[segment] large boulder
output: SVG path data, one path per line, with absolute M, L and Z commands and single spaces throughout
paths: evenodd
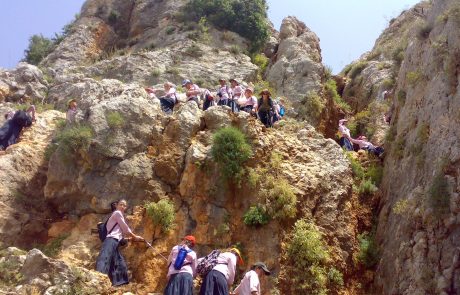
M 36 66 L 21 62 L 14 70 L 8 70 L 0 69 L 0 102 L 12 102 L 16 103 L 21 102 L 31 102 L 36 103 L 43 102 L 46 97 L 48 89 L 48 84 L 42 71 Z

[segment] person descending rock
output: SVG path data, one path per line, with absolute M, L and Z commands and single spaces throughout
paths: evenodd
M 341 119 L 340 121 L 339 119 L 339 126 L 338 130 L 340 135 L 339 144 L 342 148 L 344 148 L 349 151 L 353 151 L 353 146 L 350 140 L 351 139 L 350 130 L 346 127 L 346 123 L 349 121 L 345 119 Z
M 77 105 L 77 101 L 74 99 L 70 99 L 72 100 L 69 100 L 67 105 L 68 107 L 66 114 L 66 121 L 68 124 L 75 123 L 76 117 L 76 115 L 78 111 Z
M 27 111 L 19 110 L 13 113 L 9 111 L 5 116 L 6 120 L 3 125 L 0 129 L 0 151 L 4 150 L 11 145 L 17 143 L 21 132 L 24 127 L 30 127 L 35 119 L 35 106 L 33 105 L 26 110 Z
M 223 79 L 219 79 L 220 86 L 217 92 L 217 96 L 219 97 L 218 104 L 219 105 L 227 105 L 229 104 L 229 100 L 232 96 L 231 90 L 228 86 L 225 79 L 221 78 Z
M 102 245 L 96 264 L 96 270 L 109 276 L 113 286 L 119 286 L 129 283 L 127 266 L 119 250 L 119 244 L 123 237 L 123 234 L 127 235 L 138 241 L 143 241 L 143 238 L 134 234 L 126 223 L 123 214 L 127 208 L 127 204 L 126 200 L 122 199 L 117 202 L 114 209 L 112 205 L 112 210 L 115 209 L 106 224 L 107 233 L 108 233 Z
M 270 272 L 267 267 L 263 262 L 257 262 L 251 266 L 251 270 L 247 272 L 243 278 L 240 283 L 233 292 L 230 292 L 231 295 L 261 295 L 260 279 L 265 275 L 270 275 Z
M 236 79 L 230 79 L 231 87 L 231 93 L 233 94 L 229 100 L 228 105 L 232 110 L 232 112 L 237 112 L 239 111 L 238 102 L 241 97 L 243 97 L 243 94 L 244 92 L 242 87 Z
M 377 147 L 367 140 L 366 136 L 362 135 L 363 136 L 360 136 L 356 139 L 350 138 L 350 141 L 353 143 L 358 145 L 360 149 L 362 149 L 367 151 L 370 153 L 371 153 L 380 158 L 382 158 L 384 151 L 385 150 L 381 147 L 377 146 Z
M 237 263 L 243 264 L 240 251 L 235 248 L 231 248 L 230 250 L 220 253 L 217 259 L 217 263 L 212 270 L 208 273 L 204 279 L 200 289 L 200 295 L 229 295 L 229 288 L 233 283 L 235 278 L 236 268 Z
M 190 80 L 187 79 L 182 82 L 182 86 L 186 88 L 186 94 L 187 102 L 194 101 L 198 106 L 199 108 L 199 101 L 198 97 L 201 93 L 201 91 L 198 85 L 192 83 Z
M 168 260 L 168 275 L 167 273 L 168 282 L 163 295 L 193 295 L 193 279 L 196 275 L 197 257 L 196 253 L 191 249 L 196 245 L 196 241 L 194 236 L 188 235 L 183 238 L 181 244 L 174 246 L 171 251 Z
M 257 98 L 253 95 L 254 89 L 251 87 L 249 87 L 245 89 L 244 93 L 244 97 L 239 100 L 240 102 L 240 110 L 253 114 L 255 114 L 255 110 L 257 107 Z
M 265 89 L 260 92 L 260 97 L 257 104 L 256 111 L 261 121 L 267 128 L 273 126 L 273 122 L 272 119 L 274 115 L 278 115 L 274 107 L 274 105 L 273 100 L 272 100 L 270 91 L 267 89 Z
M 160 97 L 160 101 L 162 110 L 167 114 L 172 114 L 174 109 L 175 104 L 177 103 L 177 99 L 176 90 L 173 84 L 169 82 L 165 82 L 163 86 L 164 87 L 165 95 L 162 97 Z

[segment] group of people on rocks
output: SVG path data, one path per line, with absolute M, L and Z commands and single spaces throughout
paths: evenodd
M 215 250 L 205 257 L 199 258 L 194 250 L 197 241 L 193 235 L 186 235 L 179 244 L 173 247 L 167 260 L 167 276 L 168 282 L 164 291 L 164 295 L 193 295 L 193 279 L 199 274 L 202 278 L 202 282 L 199 295 L 261 295 L 260 279 L 265 275 L 270 275 L 270 271 L 262 261 L 254 263 L 238 285 L 233 291 L 229 290 L 235 279 L 237 265 L 244 265 L 240 250 L 236 248 L 231 248 L 221 251 Z M 104 225 L 107 233 L 102 245 L 96 264 L 96 270 L 109 276 L 113 286 L 121 286 L 129 283 L 127 266 L 121 253 L 119 247 L 124 235 L 136 241 L 145 241 L 142 237 L 134 234 L 126 222 L 123 215 L 127 207 L 127 201 L 122 199 L 112 203 L 112 214 Z
M 230 87 L 227 83 L 226 79 L 219 79 L 219 86 L 214 95 L 210 90 L 201 88 L 190 80 L 186 79 L 181 83 L 185 90 L 186 102 L 194 102 L 205 111 L 212 106 L 228 106 L 234 112 L 244 111 L 260 119 L 263 124 L 267 127 L 272 127 L 274 123 L 282 118 L 285 112 L 285 108 L 281 99 L 273 99 L 269 90 L 265 89 L 260 92 L 258 99 L 254 94 L 254 88 L 250 86 L 245 87 L 236 79 L 230 79 Z M 166 114 L 172 114 L 175 106 L 179 102 L 174 84 L 165 81 L 164 86 L 164 95 L 159 98 L 162 109 Z M 145 90 L 153 97 L 155 97 L 155 89 L 150 87 Z
M 347 119 L 340 119 L 339 122 L 338 130 L 340 137 L 339 141 L 339 145 L 343 148 L 348 151 L 354 151 L 354 144 L 358 146 L 360 150 L 361 149 L 366 150 L 370 153 L 380 158 L 382 158 L 384 154 L 384 150 L 383 147 L 373 145 L 372 143 L 368 141 L 366 136 L 362 135 L 355 139 L 351 137 L 350 130 L 346 125 L 348 121 Z

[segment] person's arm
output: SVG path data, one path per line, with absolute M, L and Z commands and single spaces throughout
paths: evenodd
M 230 287 L 233 283 L 235 278 L 236 264 L 236 259 L 237 259 L 235 255 L 233 254 L 231 255 L 233 256 L 228 259 L 228 266 L 227 264 L 229 276 L 228 279 L 228 284 Z
M 123 233 L 131 237 L 135 240 L 142 241 L 143 239 L 142 237 L 135 235 L 129 227 L 124 220 L 124 219 L 121 212 L 119 211 L 115 211 L 114 213 L 114 217 L 116 222 L 120 227 Z
M 191 252 L 192 254 L 192 261 L 191 266 L 193 274 L 193 275 L 191 276 L 196 277 L 196 273 L 197 261 L 197 256 L 195 252 Z

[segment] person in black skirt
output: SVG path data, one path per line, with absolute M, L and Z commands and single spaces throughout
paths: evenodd
M 278 114 L 274 106 L 273 100 L 272 100 L 270 91 L 267 89 L 265 89 L 260 92 L 261 97 L 258 101 L 258 102 L 256 110 L 261 121 L 267 128 L 273 126 L 273 116 L 278 116 Z
M 132 238 L 137 241 L 143 241 L 143 238 L 134 234 L 124 220 L 123 214 L 127 207 L 127 201 L 123 199 L 117 202 L 112 204 L 112 214 L 106 224 L 107 231 L 108 233 L 104 241 L 96 263 L 96 270 L 109 276 L 113 286 L 118 286 L 130 283 L 129 282 L 127 268 L 127 266 L 119 250 L 119 246 L 124 234 Z
M 192 249 L 195 245 L 196 241 L 194 236 L 188 235 L 183 238 L 181 244 L 174 246 L 171 251 L 168 260 L 168 275 L 167 273 L 168 282 L 163 295 L 193 295 L 193 279 L 196 275 L 197 259 L 197 255 Z M 180 251 L 184 251 L 185 257 L 180 267 L 175 265 L 178 258 L 181 259 Z

